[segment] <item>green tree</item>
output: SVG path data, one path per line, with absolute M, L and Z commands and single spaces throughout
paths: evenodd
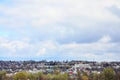
M 68 74 L 64 73 L 65 74 L 62 74 L 58 73 L 60 74 L 56 73 L 58 74 L 53 74 L 52 80 L 68 80 Z
M 60 76 L 58 75 L 54 75 L 52 79 L 53 80 L 60 80 Z
M 94 75 L 93 77 L 94 73 L 90 73 L 89 76 L 89 80 L 93 80 L 93 79 Z
M 114 70 L 111 68 L 106 68 L 103 70 L 104 78 L 106 80 L 113 80 L 114 78 L 114 74 L 115 76 Z
M 27 80 L 27 73 L 25 72 L 19 72 L 14 75 L 14 80 Z
M 99 73 L 94 73 L 93 75 L 93 79 L 91 80 L 104 80 L 104 75 L 103 77 L 102 73 L 97 74 Z
M 46 76 L 46 80 L 52 80 L 52 76 L 53 75 L 49 74 Z
M 36 80 L 36 78 L 35 74 L 29 73 L 28 75 L 28 79 L 31 80 Z
M 63 74 L 63 79 L 66 80 L 68 80 L 68 74 L 66 73 Z
M 37 75 L 37 80 L 46 80 L 46 76 L 41 72 L 38 72 Z
M 81 79 L 84 80 L 88 80 L 88 77 L 83 75 L 82 77 L 81 75 Z
M 99 80 L 99 74 L 95 73 L 93 75 L 93 79 L 91 80 Z

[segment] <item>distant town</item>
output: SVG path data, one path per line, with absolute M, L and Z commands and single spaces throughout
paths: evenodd
M 67 72 L 72 74 L 76 74 L 78 69 L 79 70 L 81 71 L 82 70 L 87 72 L 88 73 L 93 73 L 95 72 L 100 73 L 100 72 L 104 70 L 102 69 L 109 67 L 115 70 L 116 71 L 120 70 L 120 62 L 103 62 L 87 61 L 73 61 L 75 60 L 71 61 L 48 61 L 44 60 L 40 61 L 34 61 L 30 60 L 32 61 L 0 61 L 0 70 L 2 71 L 6 71 L 8 73 L 15 73 L 20 71 L 24 71 L 23 70 L 28 72 L 35 73 L 40 72 L 47 73 L 51 73 L 55 70 L 59 70 L 62 73 Z
M 108 79 L 109 80 L 120 80 L 120 62 L 103 62 L 87 61 L 78 61 L 74 60 L 70 61 L 48 61 L 44 60 L 40 61 L 35 61 L 32 60 L 28 61 L 0 61 L 0 80 L 107 80 L 107 79 L 103 78 L 104 77 L 100 74 L 106 73 L 104 75 L 107 73 L 108 76 L 107 77 Z M 48 76 L 48 79 L 44 79 L 42 78 L 47 78 Z M 28 77 L 28 74 L 32 74 L 30 75 Z M 109 76 L 114 76 L 112 77 L 108 78 L 110 77 Z M 104 70 L 107 69 L 109 70 Z M 26 76 L 27 73 L 27 78 Z M 44 74 L 43 76 L 41 75 Z M 37 77 L 35 76 L 38 75 Z M 118 77 L 115 76 L 117 75 Z M 81 76 L 83 77 L 78 77 Z M 59 72 L 59 76 L 58 74 Z M 50 76 L 51 74 L 51 78 Z M 92 78 L 91 76 L 92 74 Z M 105 78 L 106 76 L 104 76 Z M 55 78 L 57 79 L 54 79 Z M 111 78 L 113 79 L 110 79 Z

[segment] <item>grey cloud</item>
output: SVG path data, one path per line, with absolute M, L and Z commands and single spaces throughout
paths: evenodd
M 120 18 L 120 8 L 118 8 L 118 7 L 114 5 L 115 6 L 110 7 L 109 10 L 112 14 Z

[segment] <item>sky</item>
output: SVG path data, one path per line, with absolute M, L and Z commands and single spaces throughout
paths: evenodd
M 94 61 L 120 61 L 120 0 L 0 0 L 0 60 L 60 60 L 58 61 L 67 60 L 81 60 Z

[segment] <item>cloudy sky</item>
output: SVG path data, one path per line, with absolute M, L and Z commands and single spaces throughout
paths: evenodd
M 0 0 L 0 60 L 31 60 L 29 59 L 36 60 L 84 60 L 93 61 L 91 60 L 100 61 L 120 61 L 120 0 Z

